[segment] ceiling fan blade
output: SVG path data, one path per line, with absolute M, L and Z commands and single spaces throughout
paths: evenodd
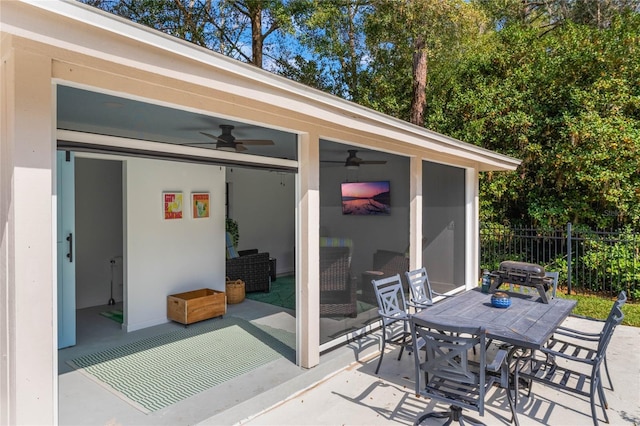
M 236 143 L 235 148 L 237 152 L 246 151 L 247 149 L 244 145 L 240 143 Z
M 377 161 L 376 160 L 372 161 L 360 161 L 359 164 L 385 164 L 388 162 L 386 161 L 381 160 Z
M 224 140 L 219 138 L 218 136 L 213 135 L 209 133 L 204 132 L 200 132 L 201 134 L 213 139 L 217 141 L 221 141 L 224 142 Z
M 274 145 L 274 142 L 271 140 L 242 140 L 236 139 L 235 142 L 238 143 L 248 145 L 260 145 L 265 146 L 270 145 Z

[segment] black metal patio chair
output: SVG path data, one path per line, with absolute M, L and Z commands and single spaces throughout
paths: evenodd
M 590 357 L 597 349 L 597 345 L 603 330 L 596 333 L 563 326 L 559 326 L 549 342 L 548 347 L 552 349 L 559 350 L 565 353 L 579 354 L 581 352 L 586 353 Z M 607 358 L 605 352 L 603 362 L 610 390 L 614 389 L 608 366 Z M 576 317 L 593 322 L 600 322 L 604 328 L 606 320 L 602 320 L 584 316 L 572 314 L 571 317 Z M 618 295 L 617 301 L 620 308 L 626 303 L 627 297 L 624 291 Z
M 515 398 L 517 402 L 520 379 L 528 383 L 528 396 L 530 396 L 533 382 L 535 382 L 581 396 L 589 397 L 590 401 L 592 418 L 594 425 L 598 425 L 595 399 L 597 394 L 605 421 L 609 422 L 606 410 L 608 406 L 601 379 L 600 367 L 605 357 L 607 348 L 613 335 L 614 330 L 622 321 L 624 315 L 621 309 L 627 296 L 622 292 L 614 304 L 598 337 L 596 350 L 575 350 L 571 350 L 571 345 L 557 344 L 553 339 L 544 347 L 535 351 L 531 357 L 517 359 L 514 375 Z
M 413 352 L 413 344 L 409 327 L 410 316 L 408 310 L 400 274 L 396 274 L 392 276 L 376 280 L 372 280 L 372 283 L 376 297 L 378 306 L 378 314 L 380 315 L 382 324 L 382 344 L 381 351 L 375 374 L 379 371 L 387 344 L 400 345 L 400 351 L 397 359 L 400 360 L 406 347 L 409 352 Z M 421 346 L 419 342 L 417 346 Z
M 405 276 L 410 290 L 410 294 L 411 298 L 409 304 L 417 310 L 423 309 L 433 305 L 434 301 L 433 302 L 434 297 L 451 297 L 451 296 L 433 291 L 429 281 L 428 275 L 425 267 L 414 270 L 405 272 Z
M 425 351 L 419 351 L 414 352 L 416 389 L 416 395 L 449 404 L 451 410 L 442 412 L 431 412 L 421 415 L 413 425 L 419 425 L 431 418 L 448 419 L 444 424 L 448 425 L 455 421 L 462 425 L 469 423 L 483 425 L 480 421 L 463 414 L 463 409 L 473 410 L 484 416 L 485 398 L 489 389 L 500 381 L 499 377 L 488 372 L 500 370 L 508 352 L 501 350 L 496 353 L 492 362 L 488 362 L 486 331 L 481 327 L 445 326 L 419 318 L 413 317 L 410 322 L 413 340 L 423 339 Z M 511 422 L 518 424 L 514 403 L 508 393 L 508 388 L 504 388 L 512 414 Z M 477 354 L 473 356 L 473 350 L 477 348 Z M 420 357 L 424 352 L 424 360 Z

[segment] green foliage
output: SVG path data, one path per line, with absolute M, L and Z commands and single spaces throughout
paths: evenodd
M 364 92 L 368 73 L 368 53 L 365 46 L 364 21 L 373 10 L 367 1 L 324 0 L 319 2 L 309 1 L 301 1 L 294 18 L 299 43 L 307 49 L 306 55 L 300 55 L 293 67 L 289 57 L 281 61 L 282 69 L 289 74 L 293 73 L 301 76 L 303 81 L 314 81 L 314 76 L 310 72 L 322 75 L 322 85 L 314 86 L 355 102 L 365 104 Z
M 516 173 L 485 173 L 481 178 L 481 216 L 483 220 L 529 223 L 544 226 L 556 226 L 571 222 L 597 227 L 608 227 L 640 223 L 640 170 L 637 165 L 640 141 L 640 17 L 636 14 L 620 14 L 605 28 L 567 23 L 543 35 L 538 27 L 514 23 L 486 35 L 480 48 L 470 51 L 456 63 L 437 63 L 438 69 L 431 72 L 443 76 L 429 87 L 427 126 L 460 139 L 522 159 L 522 164 Z
M 230 218 L 227 217 L 225 223 L 225 230 L 231 235 L 234 247 L 238 248 L 239 236 L 239 232 L 238 223 L 234 220 Z
M 592 235 L 590 239 L 585 241 L 584 246 L 585 253 L 580 257 L 585 269 L 585 275 L 590 277 L 589 289 L 593 291 L 600 291 L 609 290 L 617 293 L 623 290 L 627 291 L 629 297 L 635 299 L 636 294 L 629 294 L 628 282 L 640 282 L 640 253 L 638 247 L 639 236 L 628 227 L 614 239 L 607 236 Z
M 482 246 L 482 255 L 480 269 L 485 269 L 491 271 L 495 271 L 499 269 L 499 264 L 503 261 L 509 260 L 518 261 L 525 261 L 526 254 L 522 253 L 505 252 L 502 248 L 510 245 L 514 237 L 513 230 L 507 226 L 499 224 L 493 224 L 490 226 L 483 226 L 480 230 L 480 239 Z
M 403 2 L 382 0 L 374 1 L 370 2 L 375 10 L 366 16 L 365 25 L 366 42 L 371 58 L 368 72 L 372 75 L 368 95 L 370 105 L 382 112 L 416 123 L 415 118 L 422 115 L 425 105 L 425 94 L 422 88 L 431 74 L 432 61 L 445 60 L 460 53 L 462 44 L 477 37 L 486 22 L 484 14 L 471 3 L 460 0 L 450 0 L 442 2 L 435 2 L 428 0 L 416 0 Z
M 292 33 L 294 29 L 292 17 L 306 7 L 311 7 L 307 0 L 210 0 L 204 1 L 178 0 L 78 0 L 88 4 L 206 48 L 249 63 L 262 67 L 262 55 L 279 51 L 284 35 Z

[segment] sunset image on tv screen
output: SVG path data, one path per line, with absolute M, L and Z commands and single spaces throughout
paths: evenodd
M 389 181 L 376 181 L 374 182 L 350 182 L 341 184 L 342 206 L 343 215 L 390 215 L 390 185 Z

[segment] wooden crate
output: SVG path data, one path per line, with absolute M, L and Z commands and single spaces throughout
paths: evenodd
M 167 296 L 167 317 L 172 320 L 184 324 L 189 324 L 219 316 L 226 314 L 226 297 L 224 292 L 208 289 L 199 289 L 196 290 Z

